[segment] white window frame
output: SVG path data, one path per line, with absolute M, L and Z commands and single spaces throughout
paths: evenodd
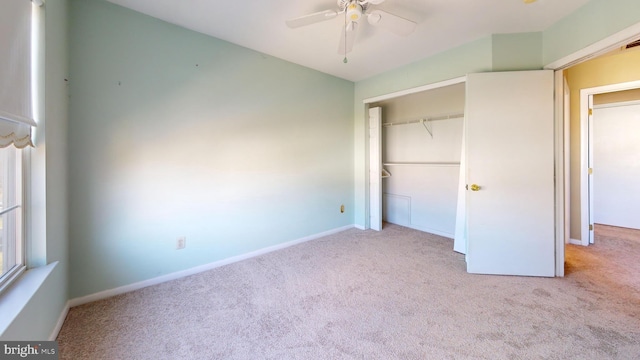
M 2 205 L 7 207 L 0 210 L 0 214 L 3 224 L 1 232 L 2 236 L 3 267 L 0 274 L 0 293 L 5 289 L 26 270 L 25 217 L 24 205 L 25 201 L 24 191 L 25 169 L 25 154 L 28 150 L 24 150 L 13 148 L 14 153 L 4 154 L 0 156 L 6 156 L 5 161 L 5 165 L 0 176 L 2 176 L 4 188 L 2 192 Z M 10 253 L 15 260 L 15 264 L 5 273 L 5 264 L 8 259 L 5 253 Z M 8 199 L 16 198 L 13 204 L 8 204 Z M 13 217 L 14 221 L 8 221 Z M 10 236 L 13 240 L 9 241 Z

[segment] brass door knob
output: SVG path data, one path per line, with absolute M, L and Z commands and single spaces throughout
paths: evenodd
M 472 191 L 478 191 L 482 188 L 480 186 L 476 184 L 472 184 L 470 188 L 471 188 Z

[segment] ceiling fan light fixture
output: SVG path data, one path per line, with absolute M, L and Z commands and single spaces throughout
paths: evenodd
M 346 14 L 349 19 L 356 22 L 359 21 L 362 16 L 362 7 L 358 4 L 354 2 L 348 5 Z
M 296 28 L 321 22 L 335 17 L 339 14 L 344 17 L 344 23 L 338 49 L 338 54 L 345 55 L 344 62 L 347 62 L 346 54 L 351 51 L 357 36 L 358 27 L 361 27 L 360 21 L 363 16 L 367 18 L 367 22 L 371 25 L 381 28 L 401 36 L 407 36 L 413 32 L 417 24 L 413 21 L 371 6 L 383 3 L 385 0 L 337 0 L 338 10 L 328 10 L 317 12 L 291 19 L 286 21 L 287 26 L 291 28 Z
M 531 4 L 537 1 L 538 0 L 524 0 L 522 1 L 526 4 Z

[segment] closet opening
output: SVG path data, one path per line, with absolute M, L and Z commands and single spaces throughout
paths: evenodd
M 371 161 L 370 188 L 375 191 L 380 188 L 380 203 L 372 199 L 370 205 L 371 228 L 375 229 L 378 221 L 400 225 L 453 239 L 456 233 L 456 225 L 464 226 L 464 221 L 456 222 L 460 212 L 459 205 L 459 196 L 464 197 L 464 176 L 462 163 L 464 150 L 465 79 L 461 78 L 437 84 L 432 84 L 428 89 L 420 88 L 368 102 L 369 110 L 379 108 L 379 121 L 372 115 L 370 126 L 370 154 Z M 381 167 L 378 172 L 374 163 L 378 163 L 378 150 Z M 377 219 L 377 213 L 381 213 L 381 220 Z

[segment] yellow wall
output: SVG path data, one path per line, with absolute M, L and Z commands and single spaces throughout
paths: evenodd
M 595 95 L 593 101 L 594 105 L 608 104 L 621 102 L 636 101 L 640 100 L 640 88 L 638 89 L 599 94 Z
M 570 233 L 571 239 L 582 240 L 580 216 L 581 210 L 580 189 L 580 90 L 582 89 L 633 81 L 640 80 L 640 48 L 634 48 L 625 51 L 613 53 L 576 65 L 565 72 L 571 92 L 570 149 L 570 196 L 571 200 Z

